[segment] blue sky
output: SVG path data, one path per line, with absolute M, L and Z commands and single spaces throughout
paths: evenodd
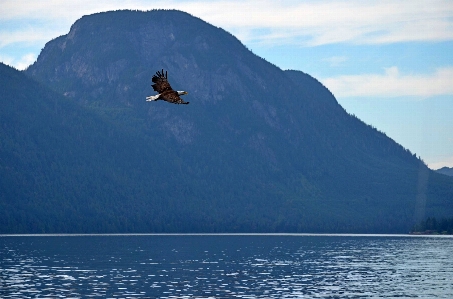
M 281 68 L 300 70 L 314 76 L 331 90 L 341 105 L 349 112 L 375 127 L 422 158 L 431 168 L 436 169 L 445 166 L 453 167 L 453 0 L 412 0 L 398 1 L 338 0 L 280 1 L 258 0 L 212 0 L 208 1 L 176 0 L 155 1 L 135 0 L 86 0 L 74 1 L 44 0 L 37 1 L 3 0 L 0 9 L 0 61 L 22 70 L 35 61 L 47 41 L 69 32 L 71 24 L 84 15 L 118 9 L 131 9 L 148 10 L 160 8 L 182 10 L 230 32 L 240 39 L 253 52 Z

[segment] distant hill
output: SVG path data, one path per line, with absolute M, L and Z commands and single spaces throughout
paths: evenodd
M 449 176 L 453 176 L 453 168 L 446 167 L 442 167 L 442 168 L 436 170 L 436 172 Z
M 35 63 L 23 74 L 3 66 L 0 75 L 3 90 L 1 103 L 10 107 L 1 116 L 10 119 L 4 122 L 1 138 L 10 146 L 2 149 L 2 179 L 5 189 L 0 198 L 2 232 L 381 232 L 407 232 L 417 222 L 428 216 L 449 218 L 453 213 L 453 179 L 430 170 L 415 155 L 380 132 L 347 113 L 324 86 L 309 75 L 298 71 L 284 71 L 255 55 L 230 34 L 186 13 L 159 10 L 150 12 L 118 11 L 84 16 L 72 26 L 70 32 L 47 43 Z M 145 102 L 145 97 L 154 93 L 150 86 L 152 73 L 163 68 L 167 71 L 172 87 L 190 92 L 185 98 L 191 104 L 181 106 L 160 102 Z

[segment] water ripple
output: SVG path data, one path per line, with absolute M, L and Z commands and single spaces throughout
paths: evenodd
M 453 298 L 453 262 L 452 258 L 453 238 L 409 238 L 386 236 L 375 237 L 319 236 L 112 236 L 107 237 L 93 236 L 66 237 L 0 237 L 0 266 L 1 298 L 232 298 Z

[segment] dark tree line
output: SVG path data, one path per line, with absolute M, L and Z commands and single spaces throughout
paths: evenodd
M 439 220 L 438 220 L 434 217 L 428 217 L 427 219 L 422 221 L 413 227 L 411 233 L 442 234 L 453 234 L 453 217 L 451 218 L 443 218 Z

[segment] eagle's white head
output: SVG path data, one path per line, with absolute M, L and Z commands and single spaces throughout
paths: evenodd
M 189 93 L 185 91 L 177 91 L 178 95 L 185 95 Z

